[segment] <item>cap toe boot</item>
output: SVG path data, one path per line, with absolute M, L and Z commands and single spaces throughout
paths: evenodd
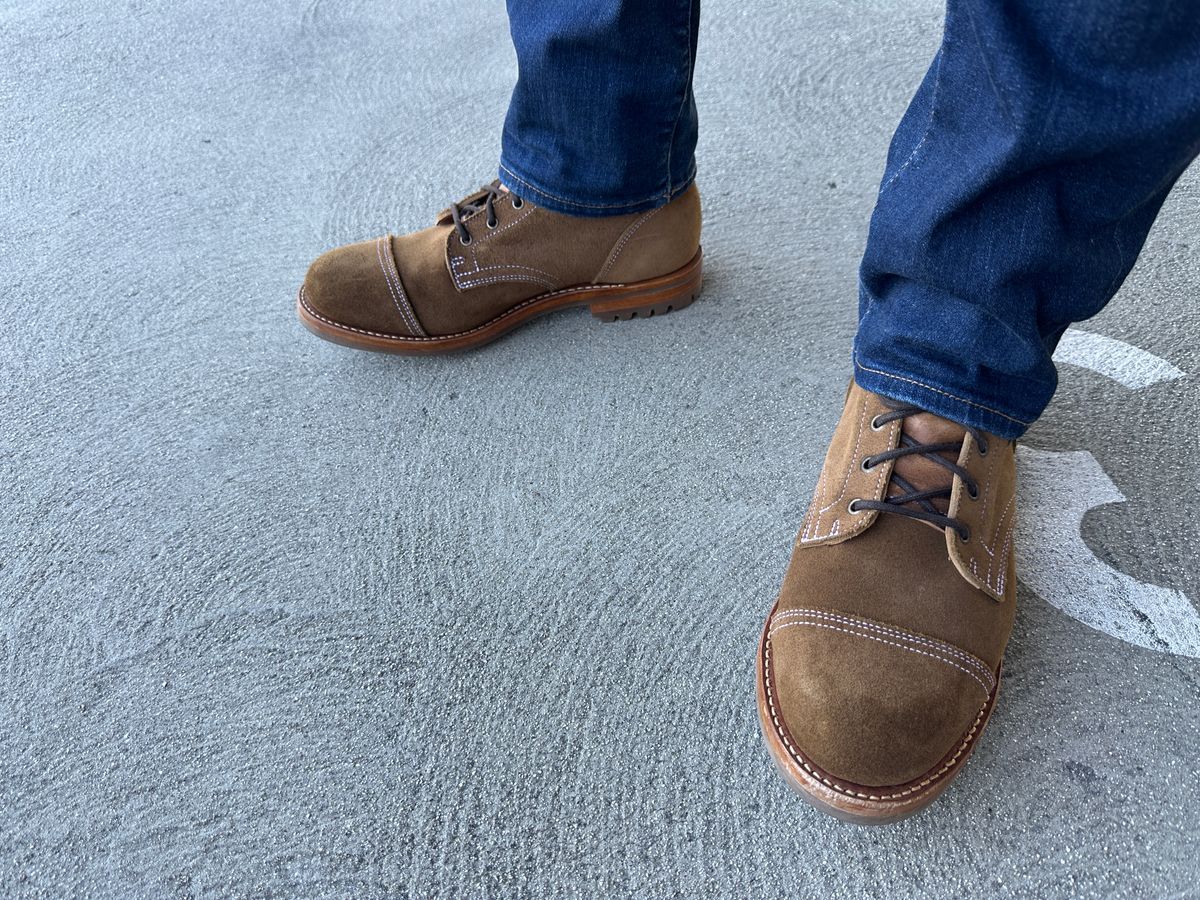
M 587 305 L 603 321 L 660 314 L 689 305 L 701 289 L 700 200 L 694 184 L 667 204 L 644 212 L 608 217 L 575 217 L 548 210 L 503 189 L 497 181 L 441 212 L 434 226 L 414 232 L 346 245 L 322 254 L 309 269 L 296 302 L 300 321 L 318 336 L 351 347 L 403 354 L 442 353 L 481 346 L 535 317 L 562 308 Z
M 790 783 L 821 809 L 854 822 L 884 822 L 908 816 L 933 800 L 957 773 L 974 746 L 993 707 L 1015 607 L 1012 540 L 1015 529 L 1014 443 L 890 401 L 852 385 L 779 595 L 763 629 L 758 662 L 759 713 L 768 748 Z

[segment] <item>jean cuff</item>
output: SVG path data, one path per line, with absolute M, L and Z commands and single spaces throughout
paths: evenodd
M 907 373 L 886 371 L 859 357 L 856 352 L 854 360 L 855 381 L 864 389 L 900 402 L 913 405 L 964 426 L 971 426 L 1010 440 L 1018 439 L 1032 423 L 971 399 L 963 390 L 929 383 Z
M 539 206 L 568 215 L 587 217 L 615 216 L 651 210 L 665 205 L 686 191 L 694 181 L 696 173 L 694 161 L 687 179 L 666 190 L 647 197 L 626 202 L 600 204 L 567 198 L 564 191 L 550 191 L 502 156 L 499 166 L 499 179 L 504 186 L 518 196 L 527 198 Z

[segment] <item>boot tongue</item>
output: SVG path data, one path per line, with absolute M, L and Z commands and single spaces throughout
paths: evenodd
M 920 444 L 936 444 L 953 442 L 957 449 L 937 454 L 950 462 L 957 461 L 966 432 L 963 426 L 929 413 L 920 413 L 904 418 L 903 423 L 903 433 Z M 893 473 L 911 484 L 914 490 L 930 490 L 950 487 L 953 482 L 953 474 L 924 455 L 912 454 L 896 459 Z M 949 497 L 929 501 L 943 514 L 949 509 Z M 898 486 L 894 477 L 889 486 L 888 497 L 897 496 L 908 492 Z

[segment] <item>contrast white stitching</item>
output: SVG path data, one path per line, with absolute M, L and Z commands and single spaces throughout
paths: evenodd
M 846 468 L 840 492 L 837 497 L 818 510 L 818 516 L 821 516 L 840 502 L 845 496 L 849 481 L 853 472 L 853 468 L 858 456 L 864 431 L 863 427 L 868 411 L 865 394 L 861 400 L 862 410 L 856 431 L 856 443 L 851 455 L 850 463 Z
M 480 271 L 497 270 L 520 269 L 545 275 L 549 277 L 553 277 L 551 274 L 535 267 L 526 266 L 514 264 L 504 264 L 485 266 L 480 266 L 476 263 L 475 269 L 462 273 L 465 275 L 470 275 Z M 451 257 L 451 265 L 456 268 L 465 262 L 465 258 L 459 256 Z
M 531 281 L 541 284 L 551 290 L 557 288 L 557 283 L 550 274 L 538 269 L 531 267 L 512 265 L 477 266 L 472 271 L 459 271 L 457 261 L 462 257 L 453 257 L 451 262 L 452 272 L 456 284 L 461 288 L 471 287 L 484 284 L 518 280 Z M 483 272 L 497 270 L 502 271 L 523 270 L 547 276 L 544 278 L 533 275 L 527 275 L 513 274 L 507 277 L 497 276 L 485 276 L 485 280 L 476 279 L 471 281 L 470 277 Z
M 396 267 L 390 244 L 390 235 L 386 235 L 379 238 L 376 243 L 378 259 L 395 306 L 400 314 L 402 319 L 413 335 L 420 336 L 426 335 L 417 319 L 405 292 Z M 385 253 L 384 247 L 385 241 L 388 245 Z
M 487 322 L 468 330 L 444 335 L 429 335 L 421 337 L 413 337 L 379 332 L 350 326 L 328 318 L 317 311 L 309 302 L 302 286 L 299 292 L 299 300 L 306 311 L 315 318 L 338 329 L 402 343 L 417 342 L 438 342 L 469 335 L 486 330 L 526 307 L 557 297 L 570 294 L 595 292 L 597 288 L 589 285 L 560 290 L 539 295 L 514 306 Z M 614 286 L 625 287 L 622 283 Z M 609 289 L 615 285 L 606 285 Z
M 981 539 L 980 546 L 990 556 L 988 571 L 990 584 L 990 575 L 992 568 L 996 561 L 996 549 L 1001 538 L 1003 526 L 1013 506 L 1015 496 L 1010 496 L 1009 500 L 1004 508 L 993 533 L 990 547 Z
M 771 621 L 799 617 L 818 617 L 879 631 L 931 646 L 952 654 L 979 668 L 987 677 L 991 677 L 991 670 L 984 661 L 950 643 L 901 628 L 855 617 L 843 615 L 822 610 L 799 608 L 777 611 Z
M 470 244 L 463 245 L 460 238 L 460 248 L 469 249 L 474 269 L 460 271 L 459 265 L 466 262 L 464 256 L 451 256 L 451 273 L 457 287 L 464 289 L 508 281 L 532 281 L 553 290 L 558 284 L 552 273 L 533 267 L 514 264 L 503 264 L 487 266 L 481 266 L 478 259 L 478 246 L 521 223 L 536 211 L 536 207 L 530 203 L 526 210 L 513 220 L 505 225 L 474 237 Z M 494 278 L 490 280 L 467 281 L 469 277 L 483 271 L 504 271 L 518 269 L 536 273 L 546 277 L 534 279 L 530 277 Z M 462 221 L 468 222 L 477 217 L 483 210 L 479 210 Z M 505 199 L 511 200 L 511 196 Z
M 1009 555 L 1015 531 L 1016 514 L 1014 509 L 1014 514 L 1011 520 L 999 558 L 1000 568 L 997 574 L 997 581 L 993 588 L 1000 594 L 1004 593 L 1007 576 Z
M 990 694 L 990 688 L 976 673 L 943 655 L 867 633 L 865 629 L 854 629 L 817 621 L 810 621 L 802 619 L 787 622 L 772 629 L 770 633 L 772 636 L 785 629 L 800 626 L 818 627 L 864 638 L 911 652 L 942 662 L 966 674 L 978 683 L 986 694 Z
M 811 538 L 812 532 L 818 521 L 819 515 L 817 508 L 825 489 L 828 468 L 823 465 L 815 491 L 814 496 L 804 520 L 800 538 L 801 543 L 807 543 Z
M 400 343 L 421 342 L 442 342 L 486 331 L 524 309 L 557 298 L 574 294 L 604 293 L 611 292 L 613 288 L 624 288 L 634 286 L 626 283 L 617 283 L 602 286 L 584 285 L 549 292 L 535 296 L 519 303 L 484 323 L 467 330 L 444 335 L 428 335 L 420 338 L 379 332 L 350 326 L 328 318 L 317 311 L 309 302 L 302 285 L 298 292 L 298 299 L 303 308 L 314 318 L 340 330 L 371 336 Z M 681 275 L 682 270 L 660 278 L 634 284 L 653 284 L 664 290 L 672 289 L 686 283 L 699 258 L 699 254 L 687 267 L 688 274 Z M 554 311 L 563 307 L 553 306 Z
M 790 609 L 776 612 L 772 618 L 772 628 L 775 620 L 785 620 L 791 618 L 821 618 L 879 632 L 924 645 L 954 656 L 975 667 L 989 682 L 994 682 L 994 675 L 988 665 L 982 660 L 950 643 L 902 629 L 867 620 L 850 617 L 813 609 Z
M 812 529 L 804 528 L 800 538 L 800 544 L 812 543 L 825 540 L 838 535 L 840 531 L 841 509 L 836 515 L 828 531 L 824 534 L 820 534 L 820 519 L 829 510 L 836 507 L 844 501 L 849 481 L 854 473 L 859 457 L 863 437 L 865 433 L 864 424 L 870 409 L 867 397 L 865 393 L 861 400 L 863 410 L 857 428 L 856 443 L 847 466 L 840 494 L 815 513 Z M 890 464 L 881 464 L 878 469 L 872 494 L 877 495 L 881 492 L 884 478 L 890 468 Z M 895 432 L 900 426 L 900 422 L 894 422 L 889 426 L 888 445 L 890 446 Z M 868 520 L 865 516 L 861 522 L 852 527 L 849 533 L 853 534 L 863 529 Z M 818 488 L 824 483 L 824 467 Z M 812 505 L 814 508 L 820 500 L 815 498 Z
M 466 280 L 460 282 L 460 287 L 469 288 L 490 284 L 509 283 L 519 281 L 536 283 L 551 289 L 555 288 L 555 283 L 533 276 L 512 274 L 508 276 L 492 276 L 480 279 Z
M 490 230 L 473 238 L 472 243 L 464 246 L 470 246 L 477 243 L 483 243 L 514 227 L 522 222 L 532 214 L 538 208 L 530 203 L 527 209 L 516 218 L 507 224 L 498 228 Z M 463 222 L 467 222 L 477 217 L 483 210 L 479 210 Z

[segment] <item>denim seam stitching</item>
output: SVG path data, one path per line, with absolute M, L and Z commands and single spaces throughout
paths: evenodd
M 587 209 L 603 209 L 616 210 L 623 209 L 649 202 L 656 202 L 662 200 L 662 194 L 658 192 L 644 198 L 617 204 L 590 204 L 569 200 L 538 188 L 514 172 L 502 162 L 499 165 L 500 170 L 531 192 L 548 198 L 564 205 Z
M 672 194 L 671 166 L 675 136 L 687 102 L 688 92 L 688 81 L 685 74 L 682 96 L 667 147 L 665 181 L 666 179 L 666 190 L 664 195 L 666 202 L 670 201 Z M 687 49 L 685 68 L 685 73 L 690 72 L 692 65 L 692 55 L 691 42 L 692 20 L 694 13 L 693 4 L 688 2 L 688 15 L 685 38 Z
M 912 384 L 1001 417 L 1012 422 L 1027 427 L 1033 423 L 1009 415 L 993 408 L 959 396 L 912 378 L 892 374 L 882 370 L 876 369 L 863 365 L 855 352 L 854 357 L 854 363 L 857 368 L 888 378 Z
M 964 5 L 964 13 L 971 25 L 971 30 L 978 48 L 978 55 L 989 82 L 992 91 L 999 103 L 1010 126 L 1015 126 L 1014 116 L 1002 91 L 999 83 L 993 71 L 985 50 L 984 43 L 980 35 L 978 25 L 969 7 Z
M 919 141 L 902 164 L 880 188 L 879 192 L 880 196 L 891 187 L 900 176 L 916 159 L 933 130 L 934 120 L 937 102 L 940 91 L 940 81 L 942 69 L 943 58 L 940 52 L 937 59 L 937 70 L 934 77 L 934 83 L 932 95 L 930 101 L 930 113 L 926 127 Z

